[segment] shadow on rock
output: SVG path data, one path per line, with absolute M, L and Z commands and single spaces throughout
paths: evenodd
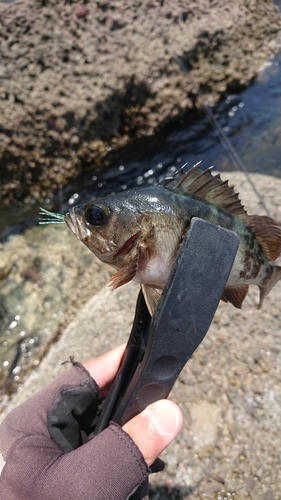
M 150 493 L 149 498 L 152 500 L 184 500 L 189 498 L 191 493 L 193 492 L 193 488 L 192 487 L 186 488 L 162 486 L 154 487 L 155 486 L 150 486 Z

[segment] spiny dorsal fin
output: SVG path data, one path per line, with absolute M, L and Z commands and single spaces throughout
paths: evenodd
M 212 166 L 203 172 L 199 167 L 200 163 L 196 163 L 188 172 L 184 172 L 184 166 L 172 177 L 166 179 L 162 182 L 162 186 L 167 189 L 178 192 L 182 194 L 195 195 L 228 211 L 237 216 L 243 217 L 248 216 L 238 196 L 234 189 L 228 185 L 228 181 L 223 181 L 219 174 L 213 175 L 211 172 Z
M 247 294 L 249 286 L 247 285 L 239 285 L 241 286 L 226 287 L 221 298 L 224 302 L 230 302 L 234 306 L 237 308 L 241 309 L 243 300 Z
M 261 247 L 264 254 L 269 261 L 273 261 L 277 259 L 281 252 L 281 229 L 273 219 L 267 216 L 250 215 L 252 216 L 248 216 L 247 225 L 251 228 L 255 235 Z
M 203 172 L 199 168 L 200 162 L 196 163 L 191 169 L 186 172 L 185 173 L 184 169 L 187 164 L 185 164 L 173 175 L 164 179 L 161 184 L 164 187 L 171 190 L 175 190 L 183 192 L 189 192 L 188 188 L 191 183 L 198 177 L 198 172 L 201 173 Z M 183 187 L 181 184 L 184 182 Z

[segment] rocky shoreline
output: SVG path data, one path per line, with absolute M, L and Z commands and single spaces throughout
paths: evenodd
M 141 137 L 149 136 L 172 121 L 191 114 L 199 107 L 198 88 L 202 92 L 206 103 L 214 103 L 226 91 L 233 92 L 246 86 L 256 77 L 263 63 L 280 49 L 281 14 L 273 2 L 266 0 L 236 0 L 230 4 L 221 0 L 214 2 L 204 0 L 179 2 L 152 0 L 141 2 L 131 0 L 88 2 L 84 6 L 70 0 L 18 0 L 11 4 L 0 4 L 0 194 L 2 208 L 24 202 L 29 205 L 50 196 L 55 190 L 87 169 L 96 171 L 106 168 L 119 152 Z M 173 54 L 182 57 L 189 74 L 183 73 Z
M 19 0 L 9 5 L 0 4 L 0 215 L 22 203 L 28 205 L 43 200 L 68 181 L 86 170 L 98 171 L 107 167 L 120 151 L 171 123 L 199 108 L 198 87 L 207 103 L 216 102 L 222 94 L 242 88 L 254 80 L 264 62 L 281 49 L 281 15 L 273 2 L 264 0 L 236 0 L 230 4 L 222 0 L 181 2 L 150 0 L 139 2 L 132 0 L 89 2 L 82 6 L 71 0 Z M 242 311 L 221 303 L 206 338 L 178 379 L 171 396 L 182 408 L 185 421 L 182 433 L 165 454 L 166 470 L 151 479 L 151 499 L 275 500 L 281 498 L 280 462 L 281 434 L 281 402 L 280 283 L 267 296 L 262 312 L 255 309 L 257 300 L 253 286 Z M 110 271 L 95 260 L 84 275 L 72 257 L 73 239 L 59 243 L 54 228 L 47 227 L 45 233 L 49 262 L 42 253 L 45 267 L 50 267 L 55 256 L 70 281 L 79 281 L 77 293 L 66 311 L 61 336 L 13 397 L 3 399 L 1 417 L 67 368 L 60 364 L 72 355 L 81 362 L 127 340 L 130 330 L 138 288 L 131 283 L 113 293 L 105 285 Z M 34 271 L 37 257 L 22 245 L 23 253 L 14 266 L 4 255 L 12 255 L 14 242 L 1 246 L 0 279 L 8 275 L 13 267 L 11 286 L 18 287 L 21 279 L 28 288 L 23 291 L 28 307 L 34 307 L 34 297 L 40 297 L 40 289 Z M 259 192 L 266 193 L 266 203 L 275 219 L 281 224 L 280 194 L 281 180 L 261 175 L 252 175 Z M 250 213 L 263 213 L 242 173 L 221 174 L 231 180 Z M 182 57 L 190 72 L 185 75 L 173 57 L 173 52 Z M 50 281 L 47 293 L 51 296 L 56 283 Z M 81 247 L 76 256 L 82 262 L 85 256 Z M 55 251 L 53 243 L 66 246 Z M 48 299 L 42 295 L 42 304 Z
M 184 416 L 184 427 L 179 437 L 163 455 L 167 465 L 164 472 L 151 478 L 151 499 L 190 500 L 221 500 L 225 498 L 232 500 L 272 500 L 281 498 L 280 461 L 281 437 L 281 346 L 280 335 L 281 325 L 280 304 L 281 286 L 279 282 L 267 296 L 261 312 L 256 309 L 258 300 L 256 287 L 252 287 L 241 311 L 221 302 L 206 338 L 183 370 L 171 394 L 171 398 L 181 406 Z M 133 317 L 138 288 L 136 284 L 130 283 L 113 292 L 107 287 L 103 287 L 106 268 L 100 270 L 100 287 L 62 334 L 58 342 L 54 344 L 38 368 L 32 372 L 19 392 L 15 394 L 0 417 L 0 421 L 7 412 L 30 396 L 68 367 L 61 364 L 72 355 L 81 361 L 94 357 L 127 340 Z M 266 193 L 266 203 L 272 215 L 281 224 L 280 194 L 281 190 L 281 179 L 253 173 L 252 178 L 259 192 Z M 228 179 L 238 192 L 249 213 L 263 213 L 258 200 L 241 173 L 226 173 L 221 176 Z M 93 286 L 89 280 L 87 287 Z

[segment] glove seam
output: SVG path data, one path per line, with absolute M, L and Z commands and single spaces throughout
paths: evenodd
M 137 446 L 130 436 L 117 424 L 114 422 L 110 422 L 109 430 L 111 430 L 125 445 L 127 449 L 130 453 L 135 459 L 140 469 L 143 471 L 143 468 L 145 468 L 145 475 L 144 477 L 148 476 L 151 471 L 146 462 L 141 451 Z M 131 443 L 131 446 L 129 446 L 128 441 L 128 439 Z
M 58 396 L 62 393 L 71 389 L 77 388 L 80 387 L 87 386 L 90 390 L 95 392 L 95 397 L 99 397 L 100 392 L 100 388 L 96 381 L 95 380 L 84 366 L 84 365 L 79 362 L 74 361 L 74 357 L 70 355 L 70 360 L 62 363 L 63 364 L 71 362 L 73 368 L 79 372 L 82 375 L 88 377 L 84 380 L 77 384 L 77 383 L 73 384 L 69 383 L 61 386 L 61 391 L 56 395 L 55 400 L 56 400 Z
M 71 362 L 72 366 L 76 369 L 83 375 L 87 375 L 87 379 L 80 384 L 81 386 L 83 385 L 87 385 L 91 388 L 92 385 L 95 390 L 97 390 L 98 394 L 100 393 L 100 388 L 99 386 L 88 370 L 87 370 L 83 364 L 74 360 L 74 356 L 70 356 L 70 361 L 66 361 L 62 364 L 69 362 Z

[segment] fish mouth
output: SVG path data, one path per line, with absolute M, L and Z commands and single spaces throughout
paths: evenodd
M 71 209 L 71 211 L 65 214 L 65 221 L 68 226 L 73 233 L 74 233 L 78 240 L 83 240 L 89 236 L 90 236 L 90 232 L 86 225 L 83 222 L 79 216 L 79 213 L 77 213 L 77 209 Z
M 65 221 L 67 225 L 74 234 L 75 234 L 75 227 L 70 215 L 69 211 L 68 213 L 65 214 Z

